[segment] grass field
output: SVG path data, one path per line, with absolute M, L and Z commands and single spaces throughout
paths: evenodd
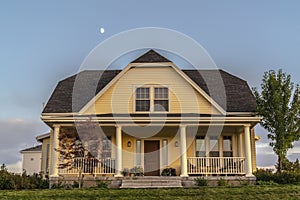
M 0 199 L 18 200 L 37 199 L 41 200 L 60 199 L 76 200 L 77 199 L 119 199 L 161 199 L 165 200 L 170 199 L 174 200 L 177 199 L 203 199 L 207 200 L 212 199 L 212 200 L 223 199 L 242 199 L 249 200 L 254 199 L 273 200 L 279 199 L 283 200 L 294 199 L 300 199 L 300 185 L 279 185 L 277 186 L 256 186 L 234 187 L 207 187 L 191 188 L 169 189 L 81 189 L 63 190 L 65 189 L 42 190 L 32 190 L 10 191 L 0 191 Z

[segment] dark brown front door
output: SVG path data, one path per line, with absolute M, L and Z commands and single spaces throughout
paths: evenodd
M 155 140 L 150 141 L 148 140 L 149 141 L 144 141 L 144 168 L 145 176 L 159 176 L 160 174 L 160 153 L 159 148 L 160 142 Z

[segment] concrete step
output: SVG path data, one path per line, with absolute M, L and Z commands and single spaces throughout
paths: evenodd
M 181 179 L 180 178 L 176 178 L 170 177 L 171 178 L 152 177 L 148 177 L 150 178 L 145 177 L 141 177 L 139 178 L 127 179 L 123 179 L 122 181 L 121 188 L 167 188 L 182 187 Z

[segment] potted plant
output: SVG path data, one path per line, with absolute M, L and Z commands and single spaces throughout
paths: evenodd
M 176 176 L 176 169 L 174 168 L 169 167 L 169 168 L 162 169 L 164 170 L 161 172 L 161 176 Z
M 129 169 L 128 168 L 124 168 L 122 172 L 121 172 L 123 176 L 128 176 L 129 174 Z
M 130 175 L 133 176 L 143 176 L 144 174 L 143 168 L 139 166 L 136 166 L 130 169 Z

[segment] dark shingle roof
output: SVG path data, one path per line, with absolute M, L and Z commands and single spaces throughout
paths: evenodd
M 108 70 L 104 71 L 100 70 L 96 70 L 94 71 L 84 71 L 63 80 L 58 83 L 43 111 L 43 113 L 58 113 L 73 112 L 77 112 L 85 105 L 101 90 L 122 70 Z
M 20 151 L 21 153 L 24 152 L 35 152 L 42 151 L 42 145 L 37 145 L 39 146 L 36 146 L 24 149 Z
M 185 74 L 189 76 L 197 85 L 209 95 L 224 109 L 228 112 L 254 112 L 256 109 L 256 102 L 251 90 L 248 85 L 247 82 L 237 77 L 222 70 L 182 70 Z
M 228 112 L 254 112 L 256 106 L 254 97 L 246 81 L 245 81 L 222 70 L 181 70 L 190 78 L 219 104 L 223 108 Z M 102 89 L 122 70 L 112 70 L 102 71 L 83 71 L 78 74 L 65 79 L 59 82 L 49 100 L 42 113 L 54 113 L 77 112 L 84 106 Z M 220 81 L 224 84 L 225 94 L 223 89 L 220 85 Z M 73 103 L 72 100 L 73 86 L 76 90 L 73 95 Z M 99 77 L 101 78 L 99 82 Z M 91 90 L 95 91 L 90 92 Z
M 157 53 L 156 51 L 152 50 L 151 50 L 147 52 L 135 60 L 130 63 L 149 63 L 154 62 L 152 63 L 159 62 L 171 62 L 171 61 Z

